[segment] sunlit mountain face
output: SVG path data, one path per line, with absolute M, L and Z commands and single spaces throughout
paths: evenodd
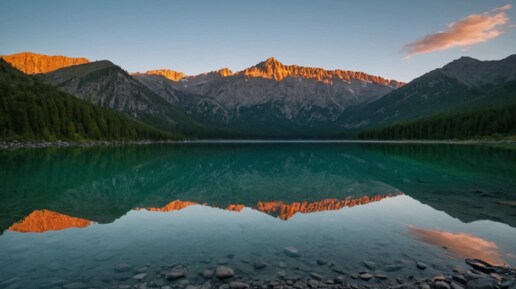
M 386 274 L 389 280 L 413 275 L 417 278 L 453 273 L 450 268 L 465 268 L 464 258 L 478 258 L 499 265 L 514 265 L 516 230 L 513 195 L 516 154 L 512 149 L 479 146 L 400 144 L 290 143 L 214 143 L 110 147 L 18 150 L 0 153 L 0 173 L 3 177 L 0 187 L 0 217 L 1 223 L 0 256 L 11 265 L 0 273 L 0 280 L 6 280 L 13 276 L 20 276 L 20 284 L 27 288 L 52 283 L 59 279 L 84 280 L 98 288 L 117 287 L 127 281 L 106 277 L 119 263 L 129 263 L 135 270 L 147 265 L 148 278 L 160 278 L 158 273 L 172 261 L 187 267 L 188 280 L 195 284 L 204 282 L 198 272 L 225 263 L 235 269 L 238 278 L 265 278 L 281 271 L 306 277 L 312 272 L 334 277 L 341 271 L 350 274 L 364 271 L 363 261 L 375 262 L 375 272 Z M 295 247 L 301 256 L 293 258 L 284 253 L 284 247 Z M 267 267 L 258 270 L 253 267 L 257 260 L 266 263 Z M 334 263 L 333 267 L 316 264 L 318 259 Z M 418 260 L 428 265 L 424 271 L 416 268 Z M 362 280 L 348 279 L 359 284 L 369 284 Z M 284 262 L 287 268 L 279 267 Z

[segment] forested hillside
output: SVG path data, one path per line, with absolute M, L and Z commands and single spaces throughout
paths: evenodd
M 179 138 L 179 135 L 174 135 L 155 129 L 112 111 L 94 105 L 60 91 L 56 88 L 41 82 L 20 72 L 9 65 L 4 60 L 0 58 L 0 139 L 9 140 L 30 140 L 35 139 L 42 140 L 121 140 L 166 139 Z
M 397 124 L 374 130 L 365 131 L 359 134 L 359 138 L 365 139 L 457 139 L 476 138 L 490 136 L 499 136 L 516 135 L 516 104 L 495 108 L 479 109 L 461 113 L 449 113 Z

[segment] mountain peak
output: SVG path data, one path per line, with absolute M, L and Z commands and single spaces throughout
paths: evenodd
M 17 69 L 27 74 L 47 73 L 53 71 L 66 67 L 76 65 L 88 63 L 91 62 L 85 58 L 75 58 L 58 55 L 48 55 L 40 54 L 29 52 L 23 52 L 21 53 L 1 56 L 4 60 Z
M 231 71 L 229 68 L 223 68 L 218 70 L 212 71 L 212 73 L 217 74 L 223 77 L 225 77 L 233 75 L 232 69 Z
M 155 75 L 160 75 L 164 77 L 174 81 L 178 81 L 184 77 L 187 76 L 183 73 L 168 69 L 158 69 L 154 70 L 149 70 L 144 74 Z

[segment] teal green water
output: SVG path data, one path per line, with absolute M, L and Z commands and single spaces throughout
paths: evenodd
M 363 260 L 375 260 L 379 273 L 392 264 L 403 264 L 403 269 L 388 273 L 394 276 L 412 274 L 434 274 L 462 264 L 465 257 L 482 258 L 501 264 L 516 264 L 516 149 L 481 146 L 426 144 L 287 143 L 286 143 L 185 143 L 185 144 L 53 149 L 25 149 L 0 151 L 0 254 L 3 265 L 0 282 L 17 276 L 21 287 L 39 285 L 62 279 L 86 281 L 97 287 L 108 287 L 130 281 L 109 279 L 116 263 L 129 262 L 136 268 L 143 266 L 154 268 L 173 263 L 185 264 L 192 279 L 198 278 L 198 272 L 224 259 L 237 269 L 237 275 L 244 276 L 275 274 L 279 261 L 288 262 L 287 269 L 299 273 L 315 271 L 331 274 L 331 268 L 316 265 L 315 259 L 326 258 L 349 272 L 359 271 Z M 40 209 L 82 219 L 86 226 L 32 214 Z M 151 211 L 178 200 L 194 204 L 171 210 Z M 284 246 L 296 246 L 302 253 L 300 258 L 289 258 L 282 253 Z M 432 266 L 426 271 L 414 270 L 413 262 L 423 260 Z M 252 265 L 255 260 L 263 260 L 270 266 L 257 272 Z M 307 204 L 301 209 L 298 203 Z

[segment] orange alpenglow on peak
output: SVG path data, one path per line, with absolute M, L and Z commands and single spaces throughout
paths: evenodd
M 21 53 L 1 56 L 5 61 L 17 69 L 27 74 L 47 73 L 53 71 L 66 67 L 82 64 L 91 62 L 85 58 L 74 58 L 63 56 L 54 56 L 39 54 L 28 52 L 23 52 Z
M 145 73 L 147 74 L 154 75 L 160 75 L 166 78 L 174 81 L 178 81 L 186 76 L 184 73 L 168 69 L 158 69 L 154 70 L 149 70 Z
M 163 207 L 159 208 L 145 208 L 145 210 L 151 211 L 162 212 L 177 211 L 193 205 L 199 205 L 198 203 L 187 201 L 176 200 L 169 203 Z
M 11 231 L 24 232 L 28 232 L 41 233 L 53 230 L 62 230 L 72 228 L 83 228 L 91 225 L 93 222 L 88 220 L 70 216 L 49 210 L 44 209 L 34 211 L 26 217 L 21 221 L 12 225 L 12 226 L 7 229 Z
M 225 77 L 233 75 L 233 72 L 228 68 L 223 68 L 221 69 L 216 71 L 212 71 L 215 73 L 220 75 L 221 76 Z
M 259 77 L 272 79 L 279 81 L 289 77 L 299 77 L 307 79 L 313 79 L 324 83 L 331 84 L 335 80 L 341 80 L 350 81 L 354 79 L 391 86 L 394 88 L 401 87 L 404 83 L 393 80 L 386 79 L 378 76 L 371 75 L 361 72 L 342 70 L 325 70 L 321 68 L 307 67 L 292 65 L 284 65 L 276 59 L 271 57 L 266 60 L 254 66 L 237 73 L 249 77 Z

